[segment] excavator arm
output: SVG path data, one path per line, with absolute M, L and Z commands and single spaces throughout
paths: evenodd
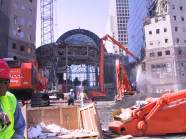
M 110 123 L 109 124 L 109 129 L 119 134 L 124 134 L 122 135 L 129 134 L 135 136 L 160 135 L 174 133 L 181 133 L 186 132 L 186 125 L 185 118 L 186 108 L 185 110 L 186 104 L 186 90 L 182 90 L 174 93 L 168 93 L 163 95 L 159 98 L 150 102 L 147 104 L 139 108 L 135 109 L 130 108 L 131 112 L 131 117 L 129 118 L 125 121 L 114 121 Z
M 104 46 L 104 41 L 110 41 L 114 44 L 116 45 L 121 49 L 125 51 L 127 55 L 129 55 L 135 59 L 137 61 L 138 61 L 140 60 L 136 57 L 134 55 L 131 51 L 128 50 L 128 48 L 121 44 L 116 40 L 109 35 L 107 33 L 105 36 L 100 39 L 100 45 L 99 43 L 100 51 L 100 59 L 99 68 L 100 72 L 99 77 L 99 82 L 100 90 L 98 91 L 92 91 L 90 94 L 90 96 L 94 97 L 97 96 L 106 96 L 105 88 L 104 73 L 104 50 L 105 44 Z M 120 73 L 122 72 L 118 72 L 118 73 L 115 74 L 122 74 L 123 79 L 126 79 L 125 82 L 127 81 L 128 83 L 125 84 L 129 84 L 127 76 L 127 73 L 126 72 Z M 125 71 L 125 67 L 122 67 L 123 71 Z M 117 79 L 115 80 L 117 80 L 120 85 L 121 81 L 120 84 L 118 79 Z M 126 89 L 128 85 L 124 85 L 126 86 L 125 89 Z M 120 99 L 122 98 L 120 94 L 120 96 L 119 100 Z M 122 89 L 122 86 L 120 86 L 120 89 Z M 115 77 L 117 78 L 119 77 Z

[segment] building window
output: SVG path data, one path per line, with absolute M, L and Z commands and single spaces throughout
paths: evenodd
M 180 48 L 178 51 L 179 56 L 180 55 L 182 54 L 182 50 Z
M 18 18 L 15 14 L 13 18 L 14 20 L 14 24 L 17 24 L 17 18 Z
M 32 0 L 29 0 L 30 3 L 32 3 Z
M 31 41 L 31 34 L 27 34 L 27 40 Z
M 164 32 L 167 32 L 167 28 L 164 28 Z
M 165 55 L 170 55 L 170 50 L 166 50 L 165 53 Z
M 174 20 L 175 22 L 176 20 L 176 16 L 173 16 Z
M 17 28 L 17 33 L 20 33 L 22 31 L 22 27 L 19 25 Z
M 3 0 L 0 0 L 0 6 L 2 9 L 3 5 Z
M 176 43 L 179 43 L 179 38 L 177 38 L 176 41 Z
M 184 17 L 182 15 L 181 20 L 182 21 L 184 21 Z
M 173 9 L 175 9 L 175 5 L 173 3 L 172 8 Z
M 31 54 L 32 52 L 32 48 L 28 48 L 27 50 L 28 54 Z
M 175 27 L 175 32 L 179 31 L 178 30 L 178 27 L 176 25 Z
M 149 34 L 152 34 L 152 31 L 149 31 Z
M 160 51 L 156 54 L 158 54 L 158 56 L 162 56 L 162 52 Z
M 153 42 L 150 42 L 149 45 L 153 45 Z
M 183 6 L 180 6 L 180 11 L 182 11 L 183 10 Z
M 151 57 L 154 57 L 155 55 L 155 53 L 153 52 L 152 53 L 151 52 L 149 56 Z
M 32 9 L 30 7 L 29 12 L 32 16 Z
M 166 16 L 164 16 L 162 18 L 164 22 L 166 20 Z
M 155 23 L 159 22 L 158 21 L 158 18 L 155 17 Z
M 13 43 L 12 46 L 13 49 L 16 49 L 16 43 Z
M 25 48 L 22 44 L 20 47 L 20 51 L 24 51 L 25 49 Z
M 165 43 L 168 43 L 168 39 L 165 39 Z
M 184 40 L 184 43 L 186 43 L 186 40 Z
M 24 10 L 25 10 L 25 6 L 21 6 L 21 9 Z
M 159 34 L 160 33 L 160 29 L 156 29 L 156 34 Z
M 183 28 L 183 32 L 186 32 L 186 28 L 184 26 Z

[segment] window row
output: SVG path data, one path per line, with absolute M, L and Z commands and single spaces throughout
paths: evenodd
M 156 53 L 154 52 L 152 52 L 148 55 L 151 57 L 155 57 L 156 55 Z M 158 51 L 157 54 L 157 56 L 162 56 L 163 55 L 162 51 Z M 170 55 L 170 50 L 167 50 L 163 53 L 165 53 L 165 55 Z
M 20 18 L 16 15 L 15 16 L 14 14 L 13 19 L 14 24 L 19 26 L 25 25 L 31 28 L 32 27 L 32 23 L 31 20 L 28 20 L 25 18 L 24 17 Z M 20 25 L 18 25 L 18 24 L 19 24 Z
M 183 11 L 183 6 L 178 6 L 178 9 L 181 11 Z M 176 9 L 176 7 L 173 3 L 172 8 L 172 9 Z
M 156 34 L 159 34 L 160 33 L 160 29 L 156 29 Z M 164 27 L 163 32 L 167 32 L 167 28 L 165 28 Z M 150 35 L 154 34 L 153 33 L 150 29 L 149 34 Z
M 24 31 L 20 28 L 17 28 L 17 29 L 13 31 L 13 34 L 15 38 L 26 39 L 28 41 L 32 41 L 32 39 L 33 39 L 31 34 L 29 33 L 25 34 L 25 32 L 22 32 Z
M 186 28 L 184 26 L 181 30 L 178 26 L 176 26 L 173 28 L 175 32 L 182 31 L 182 32 L 186 32 Z M 160 34 L 160 32 L 161 34 L 160 29 L 156 29 L 156 34 Z M 167 32 L 167 28 L 163 28 L 163 31 L 164 33 Z M 147 33 L 150 35 L 154 34 L 153 33 L 151 30 Z
M 120 5 L 116 8 L 123 10 L 128 9 L 128 6 L 125 6 L 121 5 L 123 6 Z
M 157 57 L 163 56 L 163 52 L 161 51 L 156 52 L 158 53 L 152 52 L 148 55 L 151 57 L 159 56 Z M 171 54 L 170 50 L 165 50 L 164 53 L 165 57 L 167 55 L 171 55 Z M 175 52 L 179 55 L 182 55 L 183 53 L 184 52 L 180 49 L 179 49 Z M 156 54 L 157 54 L 157 55 L 156 56 Z
M 12 49 L 16 50 L 16 49 L 21 51 L 22 52 L 28 52 L 26 53 L 31 54 L 32 52 L 32 48 L 26 48 L 24 47 L 26 46 L 22 45 L 18 48 L 16 44 L 17 43 L 13 43 L 12 45 Z
M 173 17 L 174 21 L 178 21 L 178 18 L 175 14 Z M 181 22 L 185 21 L 184 16 L 181 16 L 180 19 L 180 21 L 183 21 Z
M 186 45 L 186 39 L 182 41 L 184 42 L 181 42 L 179 38 L 176 38 L 175 41 L 176 44 L 185 43 Z M 164 39 L 164 43 L 169 43 L 169 39 L 165 38 L 167 39 Z M 159 45 L 161 44 L 161 41 L 158 41 L 156 42 L 158 46 Z M 150 40 L 149 45 L 153 45 L 155 44 L 151 41 Z

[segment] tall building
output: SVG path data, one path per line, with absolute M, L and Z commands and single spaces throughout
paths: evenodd
M 154 12 L 155 16 L 149 19 L 146 23 L 145 28 L 146 56 L 145 60 L 146 70 L 146 82 L 148 82 L 147 88 L 146 88 L 148 92 L 156 93 L 160 93 L 166 91 L 174 91 L 186 88 L 186 79 L 185 81 L 186 75 L 186 0 L 158 0 L 156 4 Z
M 128 46 L 129 50 L 135 54 L 135 56 L 140 57 L 144 55 L 142 50 L 145 46 L 144 33 L 144 22 L 146 18 L 149 14 L 149 12 L 151 5 L 153 1 L 154 0 L 129 0 L 129 14 L 130 16 L 128 22 Z M 130 61 L 132 61 L 135 59 L 129 58 Z
M 111 31 L 111 35 L 117 40 L 121 43 L 127 46 L 128 42 L 127 24 L 128 23 L 129 13 L 128 4 L 128 0 L 110 0 L 110 13 Z M 119 54 L 123 53 L 123 50 L 119 49 L 119 48 L 114 46 L 114 48 L 113 48 L 115 53 Z
M 8 10 L 9 2 L 8 0 L 6 1 L 0 0 L 0 58 L 2 58 L 6 56 L 6 53 L 4 53 L 8 51 L 8 36 L 9 28 L 8 24 L 9 26 Z
M 7 14 L 9 22 L 8 27 L 8 44 L 3 46 L 4 50 L 0 53 L 3 53 L 3 57 L 14 57 L 20 59 L 30 59 L 34 57 L 35 53 L 35 46 L 36 26 L 36 19 L 37 5 L 37 1 L 35 0 L 26 0 L 22 1 L 18 0 L 0 0 L 0 2 L 2 5 L 7 4 Z

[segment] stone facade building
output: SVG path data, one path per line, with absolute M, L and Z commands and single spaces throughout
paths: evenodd
M 147 19 L 145 27 L 146 56 L 145 61 L 145 69 L 143 69 L 146 75 L 144 81 L 146 84 L 146 91 L 150 93 L 161 93 L 165 91 L 174 91 L 186 88 L 186 79 L 185 81 L 186 73 L 186 15 L 186 0 L 158 0 L 155 10 L 155 16 L 151 18 Z
M 12 57 L 17 58 L 22 60 L 34 58 L 35 56 L 35 46 L 36 26 L 36 21 L 37 5 L 37 1 L 33 0 L 26 0 L 22 1 L 18 0 L 0 0 L 0 6 L 3 11 L 0 16 L 1 20 L 0 21 L 1 28 L 3 28 L 4 35 L 6 42 L 7 43 L 3 42 L 4 43 L 0 45 L 1 50 L 0 55 L 3 57 Z M 3 39 L 2 35 L 1 37 L 0 35 L 0 40 Z

